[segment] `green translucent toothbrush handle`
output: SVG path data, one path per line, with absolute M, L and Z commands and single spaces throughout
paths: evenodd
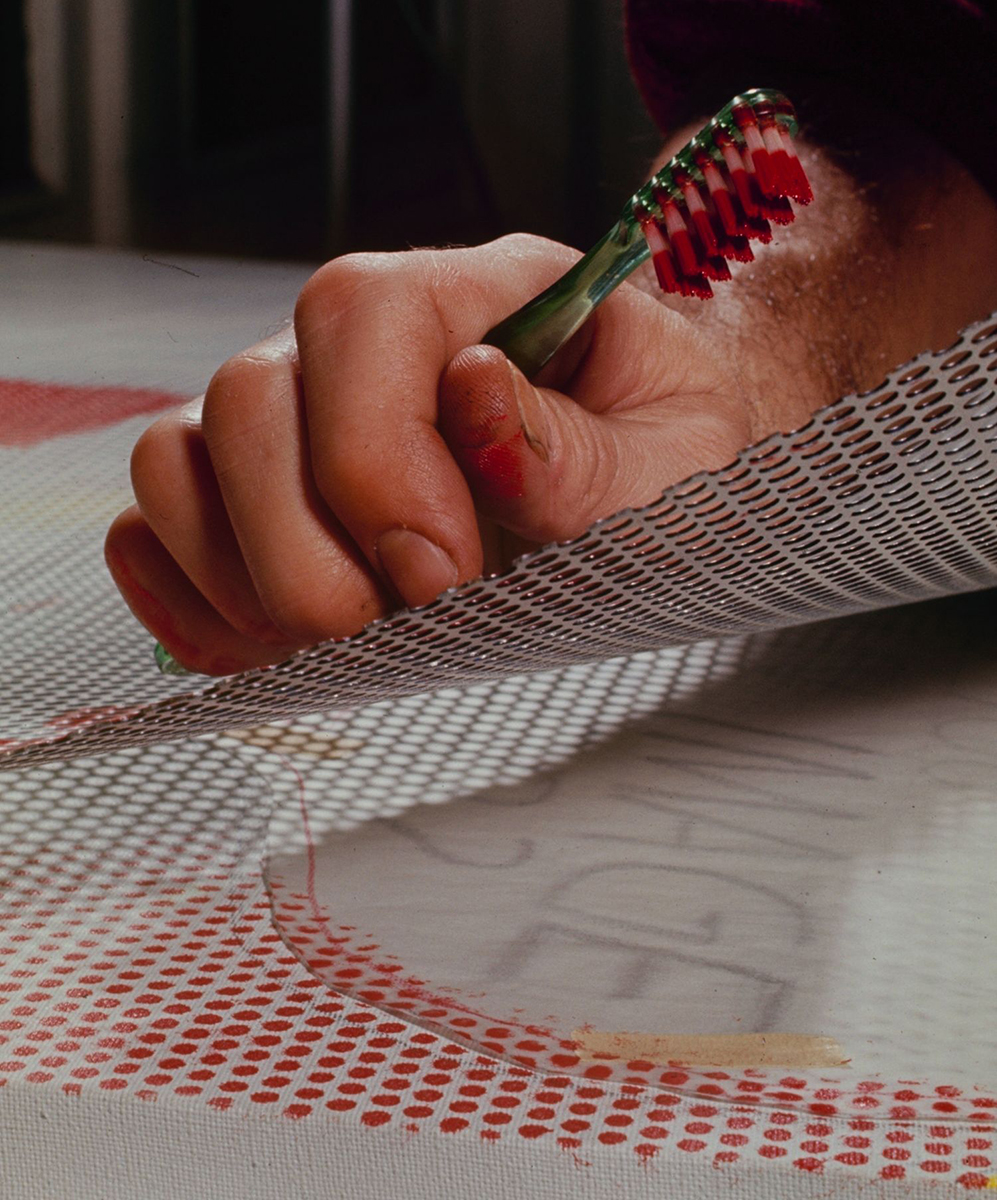
M 625 214 L 605 236 L 563 276 L 547 289 L 493 328 L 481 340 L 500 349 L 531 379 L 544 365 L 585 322 L 600 302 L 639 265 L 650 256 L 647 243 L 634 219 Z
M 194 674 L 177 661 L 158 641 L 155 646 L 155 660 L 160 671 L 163 675 L 182 676 Z

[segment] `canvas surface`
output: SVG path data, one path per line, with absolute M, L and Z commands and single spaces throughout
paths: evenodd
M 99 548 L 108 519 L 127 501 L 127 449 L 171 390 L 123 354 L 112 386 L 74 369 L 29 372 L 0 389 L 8 445 L 0 449 L 2 710 L 3 912 L 0 918 L 0 1105 L 8 1115 L 20 1194 L 50 1195 L 69 1176 L 37 1114 L 46 1104 L 81 1152 L 82 1194 L 101 1195 L 100 1148 L 109 1131 L 134 1154 L 132 1194 L 151 1173 L 181 1194 L 203 1194 L 203 1164 L 170 1165 L 156 1129 L 185 1130 L 205 1162 L 241 1143 L 245 1120 L 265 1124 L 266 1161 L 252 1181 L 233 1167 L 233 1195 L 269 1195 L 290 1169 L 304 1189 L 334 1177 L 359 1196 L 387 1194 L 377 1161 L 394 1161 L 413 1195 L 521 1194 L 523 1171 L 544 1179 L 543 1195 L 672 1194 L 671 1186 L 759 1195 L 855 1191 L 874 1178 L 917 1190 L 937 1181 L 984 1188 L 995 1175 L 994 1124 L 992 797 L 997 667 L 990 591 L 997 575 L 992 370 L 997 331 L 985 324 L 876 391 L 819 414 L 812 425 L 583 538 L 341 645 L 311 650 L 284 667 L 222 683 L 164 679 L 102 568 Z M 806 1032 L 837 1037 L 852 1063 L 844 1069 L 686 1067 L 640 1058 L 591 1058 L 579 1030 L 636 1033 Z M 169 303 L 150 296 L 144 324 L 171 323 Z

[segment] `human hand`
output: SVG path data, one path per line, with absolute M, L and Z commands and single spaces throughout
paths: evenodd
M 997 211 L 992 201 L 945 152 L 908 134 L 881 133 L 868 144 L 832 153 L 817 142 L 800 148 L 819 200 L 709 303 L 659 296 L 650 272 L 617 290 L 531 386 L 498 351 L 475 344 L 491 326 L 556 279 L 577 256 L 569 248 L 523 235 L 472 249 L 351 256 L 326 264 L 301 293 L 292 330 L 234 357 L 212 379 L 205 397 L 156 422 L 134 450 L 133 477 L 138 505 L 117 518 L 106 541 L 109 567 L 134 612 L 183 664 L 211 674 L 275 662 L 315 641 L 349 635 L 396 606 L 425 604 L 445 588 L 503 566 L 529 545 L 580 535 L 595 519 L 655 499 L 669 485 L 701 469 L 721 466 L 771 431 L 798 428 L 821 404 L 877 383 L 891 368 L 922 349 L 944 346 L 961 327 L 997 307 Z
M 750 440 L 750 425 L 722 355 L 681 316 L 625 284 L 531 385 L 499 350 L 475 344 L 491 326 L 557 278 L 577 257 L 575 250 L 538 238 L 519 235 L 470 249 L 348 256 L 325 265 L 306 285 L 296 307 L 294 328 L 233 357 L 213 376 L 205 396 L 160 419 L 141 437 L 132 456 L 136 506 L 119 515 L 107 536 L 106 555 L 113 577 L 136 615 L 185 666 L 214 675 L 279 661 L 302 646 L 351 634 L 392 608 L 426 603 L 447 588 L 501 567 L 527 546 L 580 535 L 595 519 L 656 498 L 666 486 L 699 469 L 723 466 Z

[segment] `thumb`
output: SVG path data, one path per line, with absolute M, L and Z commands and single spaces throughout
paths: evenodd
M 608 412 L 592 412 L 556 389 L 534 386 L 498 348 L 476 344 L 457 353 L 440 377 L 438 428 L 465 477 L 480 515 L 533 542 L 563 541 L 582 534 L 597 519 L 655 500 L 668 486 L 697 471 L 727 465 L 744 446 L 745 423 L 733 417 L 730 404 L 711 404 L 711 396 L 664 396 L 645 403 Z

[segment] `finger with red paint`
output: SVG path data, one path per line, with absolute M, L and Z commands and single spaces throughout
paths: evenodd
M 525 539 L 538 543 L 568 539 L 585 531 L 595 520 L 656 499 L 667 486 L 698 470 L 719 467 L 731 461 L 750 440 L 749 408 L 731 385 L 729 364 L 686 318 L 634 288 L 624 286 L 598 310 L 576 344 L 546 368 L 535 386 L 498 350 L 484 344 L 463 349 L 450 361 L 441 377 L 438 426 L 470 486 L 479 513 Z

